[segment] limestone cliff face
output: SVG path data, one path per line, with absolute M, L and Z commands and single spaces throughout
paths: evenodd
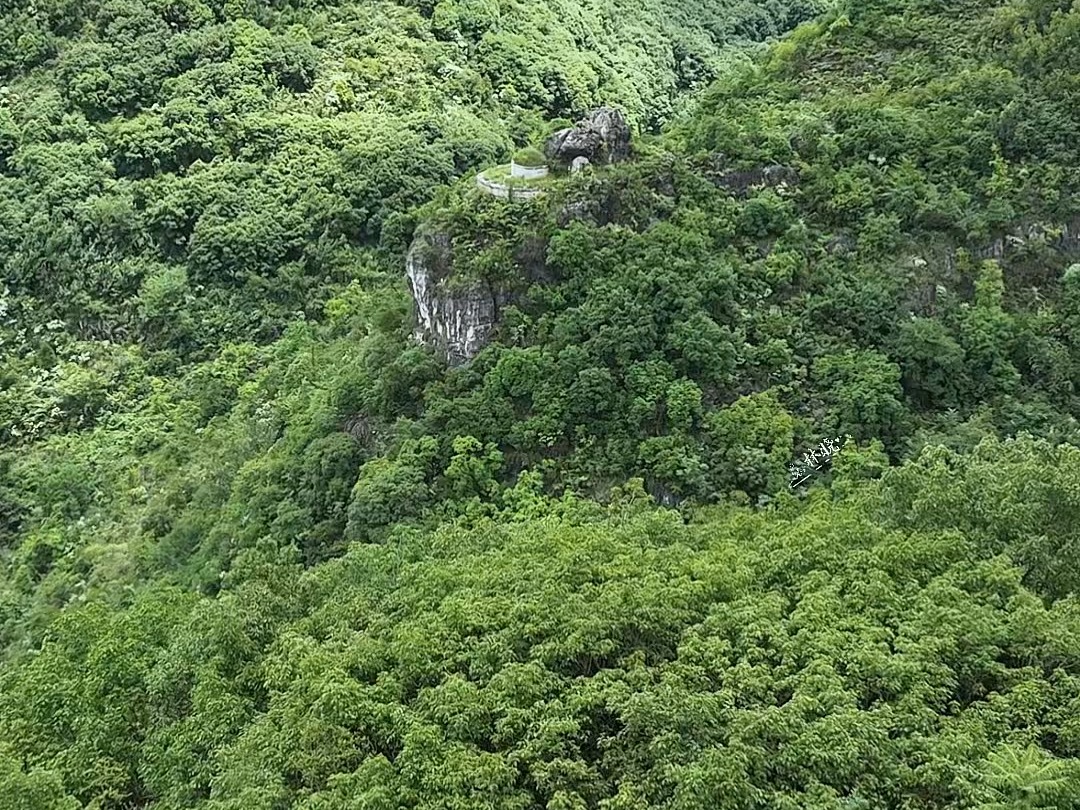
M 460 365 L 472 359 L 487 344 L 498 321 L 500 308 L 505 304 L 505 295 L 492 289 L 488 284 L 478 281 L 458 286 L 449 284 L 452 268 L 451 240 L 447 234 L 420 231 L 415 238 L 406 257 L 406 274 L 415 304 L 416 324 L 415 336 L 421 342 L 432 347 L 451 365 Z

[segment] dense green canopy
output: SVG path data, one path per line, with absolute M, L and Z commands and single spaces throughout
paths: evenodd
M 1054 597 L 1078 586 L 1073 561 L 1080 513 L 1080 450 L 1025 440 L 983 443 L 969 456 L 933 449 L 875 482 L 860 480 L 873 457 L 849 446 L 837 460 L 837 496 L 821 489 L 805 503 L 785 495 L 770 510 L 720 509 L 686 524 L 673 512 L 655 509 L 637 481 L 618 491 L 607 508 L 574 498 L 546 501 L 519 486 L 514 505 L 493 516 L 458 520 L 434 531 L 399 529 L 385 545 L 356 544 L 342 557 L 305 572 L 294 554 L 264 542 L 240 555 L 216 600 L 157 583 L 111 607 L 98 601 L 65 609 L 33 655 L 23 656 L 0 677 L 0 733 L 16 742 L 0 792 L 36 791 L 113 804 L 153 799 L 156 807 L 256 808 L 813 807 L 1067 807 L 1080 796 L 1080 611 L 1074 599 Z
M 328 2 L 44 1 L 0 8 L 0 804 L 18 810 L 480 810 L 1080 807 L 1080 400 L 1080 8 L 1066 0 L 864 0 L 857 2 Z M 636 129 L 633 161 L 552 181 L 543 200 L 515 205 L 478 193 L 472 176 L 601 104 L 621 106 Z M 460 367 L 416 340 L 403 260 L 417 225 L 449 240 L 453 288 L 498 290 L 499 317 L 489 345 Z M 836 436 L 845 449 L 793 490 L 788 467 Z

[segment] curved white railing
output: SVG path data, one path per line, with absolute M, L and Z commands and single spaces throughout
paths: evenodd
M 510 170 L 512 176 L 527 179 L 535 179 L 544 177 L 548 175 L 549 171 L 548 166 L 543 166 L 533 167 L 521 165 L 511 161 Z

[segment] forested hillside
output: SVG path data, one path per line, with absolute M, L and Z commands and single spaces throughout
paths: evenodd
M 1080 8 L 1067 0 L 732 1 L 243 3 L 51 1 L 0 8 L 0 807 L 21 810 L 306 810 L 1080 807 L 1080 449 Z M 602 104 L 622 109 L 635 130 L 631 160 L 551 180 L 543 199 L 513 204 L 478 193 L 472 176 Z M 503 302 L 489 345 L 459 366 L 416 338 L 404 258 L 415 233 L 440 234 L 452 256 L 454 289 L 498 290 Z M 833 436 L 845 449 L 794 489 L 791 466 Z
M 455 522 L 436 531 L 399 529 L 385 544 L 354 544 L 343 557 L 305 571 L 294 551 L 263 544 L 240 555 L 214 600 L 159 583 L 129 596 L 122 611 L 96 600 L 64 610 L 37 651 L 5 670 L 0 715 L 6 747 L 0 778 L 4 807 L 67 808 L 97 796 L 104 806 L 251 808 L 441 808 L 1072 807 L 1079 787 L 1080 613 L 1074 600 L 1054 598 L 1077 587 L 1075 531 L 1080 517 L 1080 451 L 1030 442 L 984 444 L 972 458 L 936 450 L 870 486 L 859 482 L 865 460 L 845 458 L 836 485 L 853 491 L 833 501 L 825 490 L 801 505 L 789 498 L 772 512 L 719 511 L 687 527 L 673 512 L 660 512 L 631 484 L 606 507 L 575 499 L 547 503 L 524 491 L 494 518 Z
M 335 287 L 361 274 L 374 261 L 363 248 L 384 243 L 397 251 L 411 207 L 431 196 L 433 188 L 493 161 L 550 119 L 576 116 L 600 102 L 621 104 L 641 128 L 653 128 L 670 116 L 681 92 L 700 85 L 746 49 L 736 47 L 782 31 L 815 10 L 813 4 L 706 3 L 700 16 L 672 12 L 661 0 L 646 3 L 494 2 L 291 4 L 114 1 L 99 3 L 70 1 L 12 9 L 3 15 L 0 45 L 0 169 L 5 179 L 0 211 L 8 288 L 6 307 L 28 326 L 61 321 L 77 340 L 136 340 L 149 349 L 204 359 L 229 341 L 273 340 L 298 312 L 317 313 Z

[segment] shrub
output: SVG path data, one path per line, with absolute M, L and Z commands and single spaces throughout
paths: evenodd
M 534 147 L 526 147 L 516 152 L 513 159 L 516 164 L 527 167 L 540 167 L 546 165 L 546 160 L 543 154 L 539 150 Z

